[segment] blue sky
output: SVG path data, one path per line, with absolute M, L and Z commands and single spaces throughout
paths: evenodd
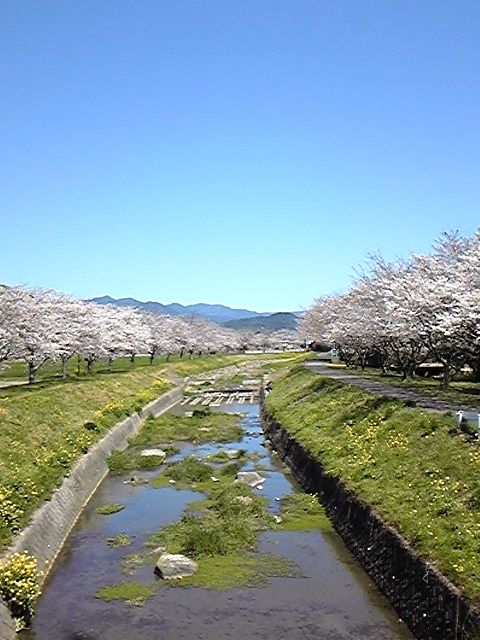
M 317 295 L 348 288 L 355 267 L 371 252 L 381 251 L 388 259 L 426 250 L 441 231 L 454 228 L 470 235 L 480 224 L 480 2 L 474 1 L 409 0 L 138 0 L 26 1 L 4 0 L 0 5 L 0 281 L 51 287 L 83 297 L 105 294 L 186 303 L 202 301 L 263 310 L 297 309 L 308 306 Z

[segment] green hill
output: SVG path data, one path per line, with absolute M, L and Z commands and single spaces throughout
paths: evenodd
M 271 332 L 282 329 L 292 330 L 296 329 L 298 320 L 297 316 L 289 312 L 279 312 L 263 317 L 258 317 L 258 316 L 233 320 L 223 323 L 224 326 L 236 329 L 243 329 L 256 331 L 264 329 L 265 330 Z

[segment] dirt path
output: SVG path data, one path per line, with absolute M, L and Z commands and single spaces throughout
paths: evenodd
M 336 369 L 314 362 L 306 362 L 305 367 L 316 373 L 326 376 L 344 383 L 356 386 L 365 390 L 385 396 L 415 403 L 419 407 L 429 410 L 444 412 L 449 411 L 454 413 L 460 410 L 467 412 L 473 412 L 478 413 L 478 409 L 427 396 L 422 395 L 414 391 L 397 387 L 355 374 L 349 373 L 343 369 Z

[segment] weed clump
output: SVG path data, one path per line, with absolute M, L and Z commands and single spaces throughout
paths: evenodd
M 213 471 L 211 467 L 194 456 L 188 456 L 182 460 L 174 463 L 169 466 L 166 475 L 177 482 L 185 484 L 198 483 L 209 480 Z
M 122 532 L 113 537 L 107 538 L 107 545 L 112 548 L 115 548 L 129 546 L 131 545 L 133 541 L 131 537 L 127 533 Z
M 101 505 L 96 508 L 96 512 L 101 515 L 110 515 L 118 512 L 124 509 L 126 506 L 119 503 L 106 503 L 108 504 Z
M 195 514 L 190 513 L 183 516 L 179 522 L 166 525 L 153 537 L 149 544 L 155 545 L 163 544 L 170 553 L 183 553 L 197 559 L 207 556 L 224 555 L 246 550 L 252 550 L 257 543 L 259 531 L 270 528 L 274 520 L 267 508 L 267 499 L 255 496 L 250 488 L 244 485 L 222 484 L 211 489 L 204 503 L 204 509 Z M 247 503 L 234 499 L 241 496 L 247 496 L 252 500 Z
M 114 450 L 107 460 L 107 464 L 111 472 L 115 474 L 120 474 L 132 470 L 152 470 L 162 465 L 164 461 L 164 458 L 159 456 L 142 456 L 138 453 L 130 450 L 122 451 L 118 450 Z
M 317 496 L 303 493 L 293 493 L 285 496 L 281 501 L 280 514 L 282 521 L 280 527 L 287 530 L 294 531 L 317 529 L 328 530 L 333 528 L 318 500 Z
M 138 434 L 129 441 L 132 446 L 151 446 L 160 443 L 191 442 L 195 443 L 216 442 L 225 442 L 239 440 L 242 435 L 242 429 L 239 424 L 240 415 L 203 410 L 196 410 L 191 417 L 183 415 L 166 414 L 146 421 Z
M 115 585 L 107 586 L 102 587 L 95 595 L 96 598 L 109 602 L 113 600 L 126 600 L 128 604 L 135 606 L 143 606 L 145 600 L 152 596 L 155 593 L 153 587 L 145 584 L 125 581 Z

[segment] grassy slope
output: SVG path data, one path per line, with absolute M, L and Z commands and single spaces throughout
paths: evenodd
M 376 507 L 386 521 L 394 525 L 424 557 L 436 564 L 445 575 L 462 588 L 476 603 L 480 602 L 480 450 L 478 443 L 464 441 L 466 436 L 455 434 L 455 422 L 452 417 L 407 407 L 399 402 L 386 399 L 297 368 L 274 383 L 272 391 L 267 397 L 267 406 L 271 414 L 320 461 L 328 472 L 341 478 L 357 495 Z

